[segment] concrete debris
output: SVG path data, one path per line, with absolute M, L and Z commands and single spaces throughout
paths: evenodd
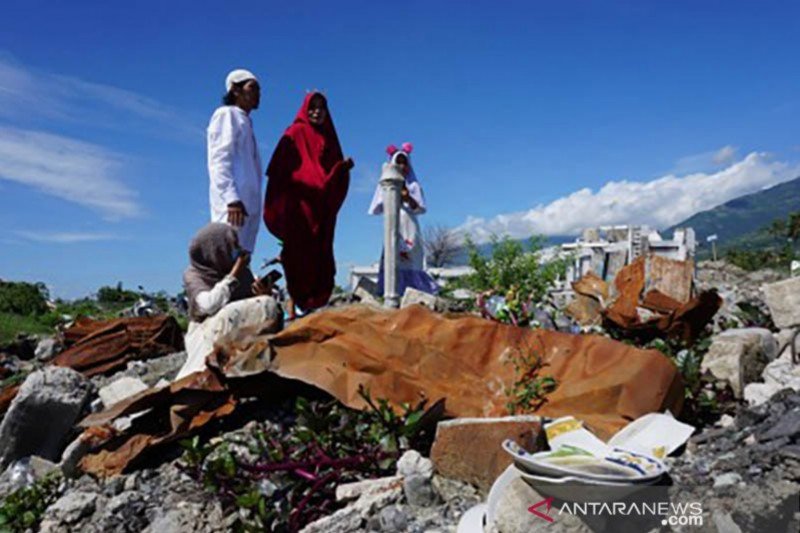
M 399 500 L 403 493 L 401 487 L 391 484 L 386 486 L 382 489 L 364 493 L 354 502 L 330 515 L 309 524 L 300 531 L 304 533 L 344 533 L 358 530 L 369 515 Z
M 766 302 L 770 309 L 773 321 L 778 328 L 789 328 L 795 326 L 800 326 L 800 277 L 793 277 L 782 281 L 768 284 L 763 287 Z
M 787 346 L 780 357 L 766 365 L 762 374 L 763 383 L 749 383 L 744 389 L 743 398 L 752 406 L 764 404 L 777 393 L 785 389 L 800 391 L 800 365 L 793 364 L 790 350 Z
M 537 448 L 537 440 L 541 431 L 541 420 L 538 416 L 525 415 L 496 418 L 460 418 L 439 423 L 431 453 L 431 458 L 438 473 L 445 477 L 460 480 L 473 485 L 486 492 L 498 477 L 512 462 L 508 454 L 504 453 L 501 447 L 502 442 L 507 439 L 513 439 L 524 448 L 532 451 Z
M 79 491 L 73 491 L 66 494 L 59 499 L 51 506 L 47 510 L 40 527 L 40 531 L 44 532 L 55 532 L 63 530 L 63 526 L 67 526 L 75 524 L 83 518 L 91 515 L 97 507 L 102 507 L 104 501 L 95 493 Z
M 690 228 L 675 230 L 672 240 L 665 240 L 655 231 L 646 226 L 628 225 L 587 228 L 581 237 L 574 242 L 561 245 L 563 252 L 572 253 L 573 261 L 567 271 L 567 282 L 575 282 L 590 272 L 607 282 L 611 282 L 622 268 L 644 255 L 651 255 L 678 261 L 686 261 L 694 258 L 695 244 L 694 231 Z
M 79 418 L 90 397 L 91 385 L 83 376 L 71 369 L 55 367 L 46 367 L 29 375 L 19 390 L 0 426 L 0 466 L 5 467 L 9 462 L 31 455 L 37 455 L 50 460 L 58 460 L 68 435 Z
M 730 472 L 728 473 L 722 474 L 713 478 L 713 488 L 716 489 L 722 488 L 737 484 L 742 481 L 742 477 L 738 474 L 734 472 Z
M 60 350 L 60 344 L 57 338 L 51 337 L 45 337 L 38 342 L 35 352 L 35 357 L 37 361 L 44 362 L 51 360 Z
M 360 303 L 367 305 L 374 308 L 381 308 L 383 307 L 380 301 L 371 293 L 362 287 L 357 287 L 353 293 Z
M 105 407 L 108 408 L 117 403 L 148 389 L 148 387 L 141 379 L 125 376 L 99 389 L 98 394 Z
M 572 285 L 576 298 L 565 311 L 583 326 L 594 326 L 601 322 L 607 326 L 623 330 L 626 334 L 644 341 L 663 336 L 678 338 L 690 344 L 697 338 L 711 320 L 723 302 L 713 291 L 703 292 L 692 298 L 693 276 L 693 261 L 678 261 L 653 255 L 639 257 L 618 271 L 611 286 L 592 271 Z
M 336 501 L 343 501 L 353 500 L 367 493 L 383 492 L 400 488 L 402 488 L 403 480 L 403 475 L 398 475 L 375 479 L 370 479 L 339 485 L 336 488 Z
M 425 506 L 432 505 L 435 501 L 435 494 L 433 490 L 431 482 L 433 475 L 434 468 L 430 459 L 423 457 L 420 453 L 415 450 L 409 450 L 404 453 L 398 461 L 397 466 L 397 474 L 403 476 L 403 489 L 407 502 L 413 506 Z
M 776 357 L 778 347 L 777 343 L 770 331 L 762 328 L 729 329 L 714 337 L 711 345 L 702 362 L 701 371 L 709 371 L 714 377 L 728 382 L 737 398 L 742 398 L 745 385 L 757 381 L 767 364 Z
M 409 287 L 407 287 L 402 297 L 400 307 L 403 308 L 413 305 L 418 304 L 422 305 L 432 310 L 437 310 L 437 296 Z

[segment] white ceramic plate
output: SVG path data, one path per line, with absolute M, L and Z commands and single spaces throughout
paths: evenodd
M 599 458 L 589 455 L 573 454 L 563 455 L 558 451 L 549 451 L 530 454 L 511 439 L 507 439 L 502 445 L 504 450 L 511 455 L 516 466 L 523 471 L 538 476 L 545 476 L 553 478 L 571 477 L 629 484 L 648 483 L 660 478 L 666 471 L 664 465 L 654 458 L 615 447 L 605 458 Z

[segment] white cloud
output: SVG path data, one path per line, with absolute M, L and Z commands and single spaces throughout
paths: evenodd
M 121 156 L 99 146 L 48 133 L 14 128 L 0 127 L 0 178 L 33 187 L 47 194 L 97 210 L 108 219 L 130 218 L 141 214 L 142 210 L 136 199 L 136 194 L 115 176 L 122 161 Z
M 673 174 L 687 174 L 699 172 L 710 172 L 732 164 L 737 160 L 738 155 L 738 151 L 735 146 L 727 145 L 719 149 L 686 156 L 682 157 L 676 161 L 674 166 L 670 173 Z
M 730 145 L 726 145 L 715 153 L 712 159 L 713 163 L 722 166 L 730 165 L 736 161 L 738 149 Z
M 800 167 L 773 160 L 765 153 L 753 152 L 740 161 L 714 173 L 696 173 L 680 176 L 672 174 L 649 181 L 619 181 L 609 182 L 596 192 L 585 188 L 545 205 L 539 205 L 527 211 L 499 215 L 489 220 L 481 218 L 469 217 L 459 230 L 469 234 L 479 242 L 487 241 L 492 234 L 523 238 L 536 234 L 553 235 L 576 235 L 585 227 L 628 223 L 645 224 L 655 228 L 663 228 L 679 222 L 700 211 L 706 210 L 735 198 L 796 177 L 800 174 Z
M 19 230 L 14 232 L 15 235 L 31 241 L 46 243 L 67 244 L 114 240 L 118 239 L 115 235 L 106 233 L 76 232 L 52 232 L 30 231 Z
M 109 85 L 91 82 L 72 77 L 49 73 L 22 65 L 7 53 L 0 52 L 0 115 L 9 118 L 41 117 L 63 121 L 78 122 L 109 129 L 126 129 L 137 128 L 162 137 L 202 140 L 203 128 L 175 110 L 155 100 L 133 92 Z

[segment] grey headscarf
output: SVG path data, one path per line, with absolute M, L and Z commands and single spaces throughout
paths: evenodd
M 238 239 L 236 230 L 227 224 L 219 223 L 210 223 L 203 228 L 195 235 L 190 244 L 189 249 L 190 266 L 185 270 L 183 277 L 184 287 L 188 301 L 190 319 L 200 322 L 207 317 L 198 311 L 195 299 L 199 293 L 210 290 L 229 273 L 234 264 L 234 253 L 237 248 Z M 251 284 L 255 281 L 249 268 L 245 268 L 238 277 L 239 284 L 234 290 L 230 301 L 240 300 L 251 296 Z

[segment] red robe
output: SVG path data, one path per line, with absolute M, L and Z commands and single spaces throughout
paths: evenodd
M 318 127 L 312 126 L 308 118 L 308 106 L 315 93 L 307 94 L 294 122 L 285 132 L 273 154 L 267 170 L 268 179 L 264 209 L 264 221 L 269 231 L 284 244 L 281 257 L 289 294 L 302 310 L 319 308 L 327 303 L 333 290 L 336 270 L 333 249 L 333 242 L 337 215 L 346 195 L 349 184 L 349 171 L 345 165 L 342 151 L 329 111 L 325 123 Z

